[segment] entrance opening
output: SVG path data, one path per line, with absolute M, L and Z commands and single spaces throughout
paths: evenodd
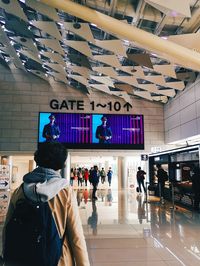
M 84 170 L 86 168 L 89 170 L 94 166 L 96 165 L 100 171 L 104 168 L 106 174 L 105 181 L 106 182 L 101 182 L 101 177 L 98 187 L 98 189 L 104 189 L 109 188 L 107 173 L 110 167 L 113 172 L 111 183 L 112 190 L 113 189 L 118 189 L 118 161 L 117 157 L 111 156 L 89 156 L 85 157 L 79 156 L 73 156 L 72 154 L 71 159 L 71 168 L 76 169 L 76 170 L 80 168 Z M 75 181 L 73 185 L 74 188 L 81 188 L 81 184 L 78 185 L 78 181 L 76 177 L 75 176 Z M 85 186 L 83 182 L 82 187 Z M 89 187 L 89 183 L 87 186 Z

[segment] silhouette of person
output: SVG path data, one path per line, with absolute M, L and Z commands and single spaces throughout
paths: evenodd
M 93 186 L 92 198 L 93 200 L 97 200 L 98 198 L 96 196 L 97 186 L 98 186 L 100 174 L 99 173 L 98 167 L 95 165 L 91 173 L 91 182 Z
M 157 170 L 158 186 L 159 194 L 161 202 L 162 203 L 164 204 L 164 195 L 165 181 L 166 181 L 165 177 L 165 173 L 164 169 L 163 169 L 161 164 L 157 164 L 156 166 L 158 170 Z
M 109 186 L 111 186 L 111 184 L 113 172 L 111 169 L 111 167 L 109 167 L 109 171 L 108 169 L 107 175 Z
M 55 116 L 51 114 L 49 117 L 50 122 L 44 126 L 43 132 L 42 135 L 46 140 L 46 142 L 57 142 L 57 141 L 60 136 L 60 131 L 59 127 L 55 122 Z
M 106 173 L 103 167 L 101 171 L 100 170 L 101 183 L 104 184 L 106 175 Z
M 88 223 L 91 227 L 93 231 L 93 235 L 97 235 L 97 227 L 98 217 L 96 203 L 95 201 L 92 201 L 92 214 L 88 219 Z
M 139 195 L 137 198 L 138 204 L 138 219 L 140 224 L 142 224 L 143 219 L 144 219 L 146 218 L 145 213 L 145 204 L 144 200 L 142 203 L 142 199 Z
M 139 189 L 139 193 L 143 192 L 142 191 L 141 189 L 141 185 L 142 185 L 144 192 L 145 193 L 146 193 L 146 189 L 144 183 L 144 181 L 145 177 L 143 176 L 147 173 L 145 171 L 141 170 L 141 167 L 138 167 L 137 176 L 137 181 Z
M 101 117 L 102 124 L 97 127 L 96 132 L 96 138 L 99 139 L 99 143 L 103 143 L 108 144 L 111 142 L 112 136 L 112 132 L 110 127 L 107 123 L 107 117 L 103 116 L 102 115 L 102 119 Z

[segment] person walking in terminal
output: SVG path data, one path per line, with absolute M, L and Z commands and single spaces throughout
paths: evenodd
M 70 173 L 70 185 L 73 186 L 74 178 L 74 172 L 73 168 L 71 168 Z
M 60 131 L 59 127 L 55 122 L 55 116 L 51 114 L 49 117 L 50 121 L 49 123 L 44 126 L 43 132 L 42 136 L 46 139 L 46 142 L 57 142 L 59 137 L 60 137 Z
M 168 179 L 168 176 L 166 171 L 164 171 L 164 170 L 161 165 L 162 164 L 157 164 L 156 166 L 158 170 L 157 171 L 158 185 L 158 189 L 161 203 L 164 204 L 164 191 L 165 183 Z
M 110 187 L 111 185 L 111 184 L 113 172 L 110 166 L 109 169 L 107 173 L 108 181 Z
M 107 122 L 107 117 L 103 116 L 102 117 L 101 119 L 102 123 L 101 125 L 97 127 L 96 132 L 96 138 L 99 139 L 99 143 L 109 144 L 111 142 L 112 136 L 112 132 L 110 127 Z
M 137 176 L 137 180 L 139 191 L 139 193 L 142 193 L 141 185 L 142 185 L 144 192 L 145 193 L 146 193 L 146 189 L 144 183 L 145 176 L 143 175 L 146 175 L 146 172 L 142 170 L 141 171 L 141 167 L 138 167 Z
M 101 182 L 103 184 L 104 184 L 106 176 L 106 173 L 103 167 L 100 172 Z
M 98 186 L 100 174 L 99 173 L 98 166 L 95 165 L 91 173 L 91 182 L 93 186 L 92 198 L 93 200 L 97 200 L 98 198 L 96 196 L 97 186 Z
M 192 188 L 194 195 L 194 210 L 199 211 L 200 195 L 200 171 L 199 167 L 195 167 L 193 170 L 193 174 L 194 173 L 191 178 L 192 180 Z
M 76 199 L 71 186 L 67 186 L 67 180 L 61 177 L 59 170 L 64 167 L 67 156 L 67 150 L 61 143 L 43 143 L 35 153 L 34 158 L 37 168 L 23 177 L 23 182 L 21 186 L 15 190 L 11 198 L 7 215 L 3 231 L 3 259 L 13 262 L 4 265 L 49 266 L 53 265 L 62 266 L 90 266 L 87 250 Z M 40 222 L 36 222 L 36 218 L 32 216 L 34 220 L 29 219 L 29 216 L 19 220 L 18 217 L 22 218 L 22 214 L 27 213 L 28 209 L 23 209 L 21 204 L 27 202 L 29 209 L 36 205 L 37 213 L 37 218 L 40 218 Z M 10 243 L 9 240 L 9 230 L 13 224 L 11 221 L 15 223 L 15 229 L 17 224 L 24 225 L 20 227 L 21 231 L 15 230 L 14 234 L 10 234 Z M 23 231 L 30 232 L 34 232 L 34 237 L 28 238 Z M 40 228 L 40 235 L 35 228 L 37 223 L 38 225 L 37 229 Z M 13 221 L 14 213 L 16 218 Z
M 87 188 L 87 182 L 89 178 L 89 172 L 87 168 L 85 168 L 84 171 L 84 177 L 85 185 Z

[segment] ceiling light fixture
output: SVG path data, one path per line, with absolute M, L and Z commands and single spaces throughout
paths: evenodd
M 74 28 L 76 29 L 80 29 L 81 28 L 81 24 L 77 22 L 76 21 L 73 25 Z

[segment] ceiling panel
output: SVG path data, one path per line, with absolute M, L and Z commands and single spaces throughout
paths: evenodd
M 79 3 L 71 1 L 66 5 L 64 1 L 32 0 L 2 0 L 0 4 L 1 11 L 0 16 L 0 63 L 8 66 L 12 64 L 45 80 L 54 79 L 87 93 L 89 87 L 123 99 L 128 102 L 133 97 L 139 97 L 147 100 L 165 103 L 171 98 L 176 96 L 177 92 L 185 89 L 189 82 L 195 82 L 200 66 L 199 43 L 200 39 L 198 31 L 200 24 L 199 20 L 200 6 L 196 0 L 173 0 L 168 1 L 160 0 L 149 0 L 128 2 L 124 1 L 116 1 L 114 6 L 106 1 L 88 1 Z M 81 12 L 82 8 L 88 7 L 87 12 Z M 162 45 L 167 48 L 163 50 L 159 50 Z M 77 9 L 69 9 L 76 4 Z M 175 54 L 171 51 L 179 48 Z M 93 17 L 91 22 L 90 17 L 91 13 Z

